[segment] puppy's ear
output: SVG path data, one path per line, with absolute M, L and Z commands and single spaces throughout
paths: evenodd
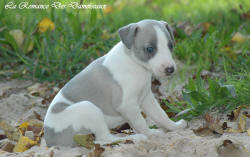
M 165 21 L 161 21 L 165 26 L 168 31 L 170 35 L 170 37 L 173 42 L 174 43 L 175 43 L 173 30 L 171 26 L 166 22 Z
M 126 26 L 122 27 L 118 30 L 119 35 L 121 40 L 128 49 L 132 49 L 131 48 L 135 40 L 136 35 L 138 31 L 139 27 L 136 23 L 133 23 Z

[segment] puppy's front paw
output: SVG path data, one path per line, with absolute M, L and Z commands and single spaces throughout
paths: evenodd
M 176 121 L 177 127 L 177 129 L 183 129 L 187 127 L 187 121 L 186 121 L 182 119 L 180 120 L 177 122 Z

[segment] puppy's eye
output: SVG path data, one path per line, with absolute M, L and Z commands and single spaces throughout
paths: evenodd
M 153 53 L 154 52 L 154 48 L 152 47 L 147 47 L 146 49 L 148 53 Z
M 171 52 L 173 50 L 173 46 L 172 42 L 168 42 L 168 46 Z

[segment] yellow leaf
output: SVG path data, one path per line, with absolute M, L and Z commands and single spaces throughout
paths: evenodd
M 246 37 L 240 33 L 238 32 L 236 32 L 232 38 L 232 41 L 237 43 L 241 43 L 245 41 L 246 39 Z
M 105 6 L 104 13 L 106 14 L 111 13 L 113 10 L 112 6 L 107 6 L 106 8 Z
M 202 27 L 205 32 L 207 32 L 209 29 L 211 24 L 208 22 L 204 22 L 203 24 L 202 22 Z
M 19 127 L 19 129 L 27 129 L 27 128 L 29 124 L 28 122 L 23 122 Z
M 0 149 L 0 154 L 2 154 L 9 153 L 9 152 L 1 150 Z
M 32 51 L 34 44 L 33 40 L 32 42 L 31 40 L 30 42 L 27 49 L 27 53 L 30 53 L 28 52 Z
M 231 133 L 241 133 L 241 130 L 231 129 L 233 128 L 228 128 L 226 131 L 226 132 Z
M 246 130 L 246 116 L 244 115 L 240 115 L 240 117 L 238 125 L 239 129 L 241 132 L 245 132 Z
M 10 31 L 9 32 L 9 33 L 15 40 L 19 48 L 20 47 L 21 47 L 23 43 L 24 39 L 24 34 L 22 30 L 12 30 Z
M 75 142 L 81 146 L 86 147 L 84 148 L 90 149 L 94 147 L 94 143 L 93 140 L 94 142 L 94 137 L 90 134 L 86 135 L 82 134 L 78 134 L 73 137 L 73 138 Z
M 102 37 L 101 35 L 102 39 L 106 40 L 110 38 L 112 36 L 106 31 L 108 30 L 103 30 Z
M 100 51 L 97 50 L 96 53 L 99 58 L 101 55 Z
M 27 150 L 31 147 L 37 144 L 37 142 L 32 140 L 25 136 L 23 136 L 21 135 L 18 142 L 15 147 L 14 146 L 13 152 L 23 152 Z
M 53 30 L 55 29 L 55 24 L 48 18 L 44 18 L 43 20 L 39 22 L 38 27 L 38 32 L 43 33 L 47 31 L 48 29 Z
M 248 135 L 249 137 L 250 135 L 250 127 L 247 131 Z
M 240 106 L 233 111 L 234 116 L 234 120 L 237 120 L 239 116 L 240 112 L 242 108 L 242 106 Z
M 46 95 L 46 93 L 49 89 L 48 84 L 44 83 L 35 83 L 35 84 L 27 88 L 27 89 L 29 93 L 29 94 L 33 95 L 37 95 L 43 97 L 47 96 Z
M 18 129 L 13 127 L 4 121 L 1 121 L 0 119 L 0 129 L 2 129 L 7 137 L 11 140 L 18 141 L 20 134 L 19 136 L 19 132 Z

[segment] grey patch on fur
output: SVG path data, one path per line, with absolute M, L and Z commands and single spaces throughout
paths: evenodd
M 135 39 L 134 46 L 134 52 L 136 57 L 140 60 L 146 62 L 150 59 L 154 57 L 157 52 L 157 41 L 156 32 L 151 21 L 140 22 L 139 25 L 139 27 L 137 35 Z M 148 53 L 146 49 L 148 49 L 146 48 L 150 47 L 154 48 L 154 52 L 152 53 Z
M 131 23 L 133 24 L 130 24 L 119 29 L 118 32 L 121 40 L 125 45 L 128 49 L 131 49 L 132 45 L 134 42 L 134 41 L 136 34 L 138 26 L 136 23 Z
M 79 134 L 90 134 L 91 132 L 84 128 L 81 128 L 80 131 L 75 131 L 71 126 L 67 128 L 60 132 L 55 132 L 54 129 L 46 126 L 44 126 L 44 135 L 47 146 L 66 146 L 76 146 L 76 144 L 73 139 L 74 135 Z
M 165 24 L 166 29 L 167 29 L 171 39 L 171 43 L 172 41 L 174 45 L 175 44 L 174 33 L 173 35 L 173 30 L 170 25 L 166 22 L 164 21 L 160 21 Z
M 88 67 L 87 67 L 68 82 L 61 90 L 64 97 L 73 102 L 87 101 L 91 102 L 97 106 L 102 110 L 104 114 L 109 115 L 118 115 L 118 114 L 114 108 L 114 106 L 117 106 L 121 104 L 122 96 L 122 90 L 119 84 L 113 78 L 109 70 L 105 67 L 102 64 L 105 58 L 105 56 L 104 56 L 92 62 Z
M 54 104 L 53 105 L 51 109 L 51 110 L 53 113 L 57 113 L 61 112 L 66 108 L 71 105 L 63 102 L 58 102 Z
M 161 21 L 165 26 L 168 32 L 167 31 L 167 34 L 165 31 L 165 33 L 168 37 L 168 33 L 169 33 L 170 39 L 172 39 L 168 41 L 168 46 L 171 51 L 172 52 L 175 45 L 175 41 L 173 31 L 171 27 L 167 22 L 163 21 Z
M 172 45 L 174 42 L 174 40 L 172 31 L 167 23 L 163 21 L 149 20 L 142 20 L 140 22 L 128 25 L 130 27 L 138 27 L 137 30 L 137 32 L 135 38 L 129 41 L 134 41 L 134 50 L 135 56 L 139 59 L 144 62 L 146 62 L 152 58 L 154 57 L 157 52 L 157 39 L 156 32 L 153 26 L 158 26 L 162 31 L 166 37 L 169 43 L 170 42 Z M 152 53 L 148 53 L 146 49 L 149 47 L 153 47 L 154 48 L 154 52 Z

